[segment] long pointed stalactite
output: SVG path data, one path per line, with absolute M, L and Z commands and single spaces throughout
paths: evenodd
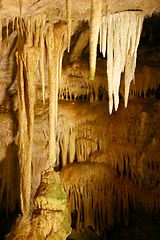
M 117 111 L 119 103 L 119 90 L 121 77 L 121 73 L 125 71 L 125 87 L 124 94 L 125 108 L 127 106 L 129 91 L 130 84 L 133 79 L 136 66 L 137 51 L 139 43 L 142 27 L 144 16 L 142 11 L 126 11 L 120 12 L 113 14 L 108 13 L 108 7 L 105 14 L 101 19 L 102 9 L 102 2 L 100 1 L 92 0 L 91 11 L 90 36 L 89 43 L 90 41 L 90 79 L 94 80 L 96 68 L 97 47 L 98 41 L 99 29 L 100 31 L 100 50 L 105 58 L 106 48 L 106 37 L 107 39 L 107 67 L 108 85 L 109 107 L 109 112 L 111 115 L 114 106 L 115 110 Z
M 19 18 L 17 26 L 18 30 L 18 44 L 19 42 L 18 49 L 17 60 L 19 67 L 19 101 L 19 160 L 21 177 L 20 188 L 21 210 L 24 218 L 29 218 L 30 210 L 31 183 L 31 169 L 33 140 L 34 118 L 35 91 L 36 76 L 36 72 L 39 61 L 39 50 L 37 46 L 34 46 L 33 39 L 33 34 L 30 28 L 32 27 L 33 21 L 29 16 L 26 21 L 26 25 L 28 26 L 28 34 L 25 38 L 23 31 L 23 25 L 24 23 L 22 18 Z
M 50 166 L 55 166 L 56 162 L 56 128 L 57 120 L 58 98 L 58 87 L 61 77 L 63 53 L 65 49 L 67 36 L 67 28 L 65 23 L 56 24 L 45 28 L 46 22 L 46 18 L 45 14 L 41 14 L 22 17 L 17 17 L 16 21 L 14 21 L 13 28 L 17 30 L 17 34 L 18 50 L 16 54 L 17 63 L 19 75 L 18 91 L 19 119 L 19 148 L 18 152 L 21 178 L 20 185 L 20 193 L 21 209 L 24 219 L 29 219 L 30 211 L 30 206 L 32 174 L 31 166 L 32 164 L 33 140 L 34 128 L 34 116 L 35 94 L 36 82 L 38 77 L 40 77 L 42 82 L 42 88 L 43 104 L 45 100 L 45 69 L 45 43 L 47 47 L 47 55 L 48 73 L 50 93 L 49 100 L 49 127 L 50 131 L 49 146 L 49 156 L 46 160 L 46 169 Z
M 40 34 L 40 41 L 39 45 L 40 51 L 40 73 L 42 84 L 42 94 L 43 102 L 45 105 L 45 80 L 44 67 L 44 63 L 45 47 L 44 34 L 43 30 L 45 26 L 46 19 L 46 15 L 44 14 L 41 21 L 40 25 L 41 29 Z
M 68 48 L 68 53 L 70 51 L 70 47 L 71 37 L 71 22 L 72 8 L 72 0 L 66 0 L 66 4 L 67 16 L 67 34 Z
M 102 163 L 97 163 L 85 162 L 87 163 L 71 164 L 67 165 L 63 167 L 60 173 L 61 180 L 64 186 L 64 188 L 67 194 L 68 200 L 69 213 L 70 217 L 76 213 L 77 213 L 76 217 L 72 220 L 76 222 L 76 231 L 78 232 L 82 229 L 88 227 L 92 227 L 94 231 L 98 234 L 100 234 L 107 229 L 109 229 L 115 224 L 119 222 L 123 219 L 126 226 L 130 225 L 129 224 L 129 215 L 130 205 L 132 204 L 135 209 L 140 203 L 144 208 L 148 214 L 153 212 L 156 208 L 157 212 L 159 208 L 160 198 L 158 194 L 160 187 L 159 185 L 156 189 L 149 189 L 144 184 L 141 188 L 126 176 L 124 176 L 122 180 L 118 177 L 118 173 L 113 170 L 108 164 Z
M 96 68 L 97 48 L 99 32 L 100 28 L 101 21 L 102 7 L 102 0 L 92 0 L 91 3 L 91 12 L 90 29 L 90 36 L 89 40 L 90 50 L 90 57 L 89 61 L 90 65 L 90 79 L 93 80 L 94 80 L 95 76 Z
M 61 71 L 62 57 L 64 49 L 63 50 L 66 29 L 66 25 L 62 24 L 61 26 L 55 27 L 50 27 L 48 33 L 46 37 L 47 48 L 48 58 L 48 65 L 49 85 L 49 90 L 50 88 L 49 95 L 49 134 L 50 132 L 49 141 L 49 161 L 47 165 L 51 166 L 55 166 L 56 162 L 56 127 L 57 119 L 58 99 L 58 84 L 61 77 Z
M 143 17 L 143 12 L 139 11 L 126 11 L 122 12 L 109 15 L 108 24 L 108 30 L 107 53 L 107 66 L 108 84 L 109 106 L 109 112 L 111 115 L 113 108 L 113 101 L 114 105 L 116 112 L 119 104 L 119 90 L 121 77 L 121 73 L 125 71 L 125 95 L 124 99 L 125 103 L 125 107 L 127 107 L 130 83 L 133 79 L 136 66 L 137 50 L 140 38 L 144 15 Z

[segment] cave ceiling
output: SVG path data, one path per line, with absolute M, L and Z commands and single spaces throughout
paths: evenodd
M 21 15 L 32 14 L 43 12 L 45 13 L 50 21 L 61 20 L 66 20 L 66 0 L 61 1 L 57 0 L 36 0 L 38 1 L 30 0 L 1 0 L 1 18 L 12 18 L 16 16 L 19 16 L 21 11 Z M 108 4 L 109 6 L 109 13 L 113 13 L 126 10 L 142 10 L 146 17 L 150 16 L 154 13 L 160 12 L 160 0 L 147 0 L 149 1 L 143 0 L 103 0 L 103 8 L 104 10 Z M 81 20 L 84 19 L 90 19 L 90 15 L 91 1 L 89 0 L 71 0 L 72 8 L 72 18 Z

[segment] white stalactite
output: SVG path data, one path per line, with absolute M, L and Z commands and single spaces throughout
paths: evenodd
M 136 16 L 134 16 L 133 14 L 132 19 L 130 22 L 130 27 L 132 31 L 132 35 L 131 37 L 132 41 L 130 41 L 130 50 L 127 57 L 126 61 L 125 72 L 125 98 L 124 96 L 125 103 L 125 107 L 127 107 L 128 97 L 129 93 L 129 89 L 131 81 L 134 79 L 134 74 L 136 66 L 137 52 L 138 47 L 141 33 L 142 30 L 143 20 L 144 17 L 142 12 L 137 12 Z M 132 27 L 132 23 L 134 22 L 135 28 Z
M 104 59 L 106 55 L 106 48 L 107 40 L 106 42 L 107 38 L 107 18 L 105 15 L 102 19 L 102 44 L 101 42 L 102 48 L 102 52 Z
M 90 57 L 89 61 L 90 65 L 90 79 L 93 80 L 94 80 L 96 68 L 97 49 L 97 46 L 99 33 L 101 22 L 102 4 L 102 0 L 92 0 L 91 5 L 91 15 L 90 32 L 90 37 L 89 41 L 90 49 Z
M 105 59 L 106 54 L 107 40 L 107 27 L 108 15 L 109 5 L 107 5 L 106 8 L 104 15 L 102 17 L 101 21 L 100 36 L 100 53 L 101 51 L 103 56 Z
M 112 15 L 109 15 L 108 22 L 108 30 L 107 47 L 107 66 L 108 82 L 108 87 L 109 103 L 109 111 L 110 115 L 112 113 L 113 105 L 113 85 L 114 87 L 113 80 L 113 76 L 112 78 L 113 74 L 113 29 L 112 24 L 113 26 L 112 19 Z
M 143 12 L 139 11 L 125 11 L 120 13 L 110 14 L 108 20 L 108 28 L 107 51 L 107 66 L 108 84 L 109 106 L 109 112 L 111 115 L 113 108 L 113 100 L 114 102 L 114 106 L 116 111 L 118 109 L 119 101 L 119 89 L 121 77 L 121 73 L 125 71 L 125 107 L 127 106 L 129 91 L 130 83 L 133 79 L 136 66 L 137 51 L 144 17 Z

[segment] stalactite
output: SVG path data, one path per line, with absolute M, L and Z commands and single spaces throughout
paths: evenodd
M 107 5 L 104 13 L 104 17 L 103 15 L 101 21 L 101 25 L 100 40 L 100 53 L 101 51 L 103 56 L 105 59 L 106 54 L 107 38 L 107 27 L 108 17 L 109 5 Z
M 34 42 L 34 46 L 38 46 L 39 45 L 40 33 L 41 32 L 40 25 L 41 23 L 40 22 L 41 18 L 39 16 L 35 16 L 34 23 L 35 21 L 35 27 Z
M 97 46 L 99 33 L 101 20 L 102 6 L 102 0 L 92 0 L 91 5 L 91 14 L 90 31 L 90 40 L 89 38 L 90 52 L 89 60 L 90 68 L 90 79 L 93 80 L 94 80 L 96 68 L 96 64 L 97 50 Z
M 60 60 L 61 58 L 61 53 L 63 45 L 63 41 L 65 41 L 66 35 L 66 28 L 65 24 L 62 24 L 54 28 L 50 26 L 48 33 L 46 37 L 47 48 L 48 60 L 48 65 L 49 85 L 49 90 L 50 88 L 49 95 L 49 128 L 50 132 L 49 143 L 49 160 L 48 165 L 51 166 L 55 165 L 56 159 L 56 130 L 55 128 L 57 120 L 58 97 L 58 83 L 61 72 Z
M 44 40 L 43 32 L 41 30 L 40 35 L 40 73 L 42 84 L 42 92 L 43 104 L 45 104 L 45 80 L 44 65 L 44 53 L 45 49 Z
M 68 47 L 68 53 L 70 51 L 70 47 L 71 35 L 71 21 L 72 7 L 72 0 L 66 0 L 66 4 L 67 14 L 67 33 Z
M 110 181 L 112 177 L 110 173 L 107 176 L 107 180 L 104 174 L 104 170 L 105 168 L 105 173 L 109 171 L 104 164 L 86 163 L 84 166 L 83 162 L 75 165 L 71 164 L 67 167 L 66 165 L 62 170 L 60 174 L 61 174 L 61 180 L 64 184 L 64 187 L 67 193 L 68 197 L 68 201 L 70 213 L 76 209 L 77 213 L 76 226 L 77 231 L 90 225 L 98 234 L 104 229 L 108 227 L 113 226 L 114 220 L 115 203 L 113 203 L 114 193 L 113 186 Z M 96 174 L 98 168 L 98 177 L 95 178 Z M 83 179 L 80 177 L 83 171 Z M 72 173 L 72 178 L 70 177 L 70 173 Z M 81 221 L 82 225 L 79 225 Z
M 17 18 L 13 17 L 12 22 L 12 31 L 16 30 L 15 29 L 15 19 Z
M 27 180 L 30 179 L 30 175 L 31 173 L 29 168 L 28 167 L 27 149 L 28 139 L 27 119 L 25 111 L 25 101 L 24 88 L 23 69 L 23 64 L 22 59 L 20 55 L 18 55 L 17 59 L 19 67 L 19 124 L 19 161 L 21 177 L 20 188 L 21 209 L 23 215 L 29 216 L 30 206 L 29 202 L 30 202 L 30 187 L 31 182 Z M 29 173 L 29 177 L 28 174 L 26 176 L 25 172 Z M 26 171 L 26 170 L 26 169 L 30 171 Z
M 107 67 L 108 83 L 108 88 L 109 104 L 109 110 L 110 114 L 112 113 L 113 105 L 113 95 L 112 97 L 113 89 L 113 84 L 112 80 L 113 70 L 113 33 L 112 24 L 113 26 L 112 19 L 112 15 L 109 15 L 108 24 L 108 31 L 109 35 L 108 33 L 107 44 Z
M 57 69 L 57 65 L 56 58 L 54 54 L 55 43 L 54 42 L 54 34 L 53 27 L 50 27 L 48 33 L 46 37 L 47 48 L 48 60 L 48 66 L 49 86 L 49 130 L 49 160 L 48 167 L 50 166 L 54 166 L 56 161 L 56 141 L 55 143 L 56 137 L 56 133 L 55 129 L 56 121 L 56 101 L 57 101 L 56 97 L 56 93 Z
M 24 216 L 29 217 L 30 207 L 31 182 L 31 170 L 32 152 L 33 136 L 34 116 L 34 112 L 35 90 L 35 80 L 36 82 L 35 71 L 38 64 L 39 54 L 38 50 L 31 46 L 25 45 L 21 56 L 21 58 L 19 54 L 20 76 L 20 83 L 19 94 L 21 95 L 19 98 L 19 107 L 20 135 L 20 146 L 19 153 L 20 165 L 20 169 L 22 177 L 21 186 L 21 209 Z M 23 68 L 22 63 L 25 68 L 25 80 L 23 77 Z M 26 90 L 24 87 L 24 81 L 26 85 Z
M 127 56 L 125 68 L 125 94 L 124 99 L 125 103 L 125 107 L 127 107 L 127 106 L 129 91 L 130 84 L 134 77 L 134 74 L 136 66 L 137 52 L 138 47 L 141 33 L 142 29 L 143 19 L 144 17 L 142 12 L 137 12 L 137 14 L 136 15 L 132 14 L 130 21 L 130 28 L 129 30 L 131 33 L 130 39 L 132 39 L 132 41 L 130 41 L 130 48 Z M 132 27 L 132 23 L 134 23 L 135 28 Z
M 67 165 L 63 167 L 60 173 L 61 180 L 63 184 L 68 197 L 69 212 L 70 216 L 75 210 L 77 211 L 76 224 L 76 229 L 78 232 L 81 228 L 83 229 L 88 226 L 92 227 L 97 233 L 101 233 L 104 229 L 108 229 L 123 218 L 126 226 L 129 224 L 129 205 L 132 201 L 135 208 L 140 204 L 150 213 L 156 208 L 158 211 L 159 207 L 160 198 L 158 194 L 159 188 L 152 189 L 152 194 L 150 194 L 151 189 L 144 187 L 139 188 L 136 183 L 133 183 L 133 181 L 127 178 L 129 177 L 119 178 L 116 172 L 106 164 L 102 163 L 103 164 L 88 163 L 84 164 L 82 163 L 74 164 L 76 163 Z M 83 178 L 81 177 L 83 174 Z
M 71 127 L 70 137 L 69 144 L 69 162 L 72 163 L 75 159 L 75 132 L 74 128 Z
M 19 4 L 20 16 L 22 12 L 22 8 L 23 0 L 19 0 Z
M 67 164 L 67 157 L 69 142 L 69 128 L 67 127 L 64 132 L 63 140 L 62 153 L 62 166 L 63 166 Z
M 28 16 L 25 21 L 21 18 L 17 18 L 18 43 L 18 48 L 17 63 L 19 66 L 19 118 L 19 158 L 21 178 L 20 189 L 21 209 L 23 216 L 28 219 L 29 218 L 30 210 L 31 183 L 31 166 L 32 156 L 33 140 L 34 118 L 35 89 L 36 73 L 39 61 L 39 54 L 38 39 L 34 47 L 33 39 L 36 39 L 35 34 L 38 34 L 35 31 L 34 26 L 36 23 L 36 18 Z M 24 34 L 25 28 L 28 31 Z M 39 27 L 37 24 L 37 32 Z
M 117 110 L 119 103 L 119 89 L 121 77 L 121 73 L 125 70 L 125 108 L 127 105 L 130 82 L 133 80 L 136 63 L 137 50 L 141 33 L 143 20 L 144 16 L 143 17 L 143 12 L 139 11 L 125 11 L 127 12 L 122 12 L 114 14 L 109 14 L 108 25 L 108 33 L 107 50 L 108 48 L 107 55 L 107 67 L 108 83 L 109 105 L 109 113 L 112 114 L 113 104 L 113 99 L 114 97 L 115 110 Z M 132 25 L 135 25 L 134 29 Z
M 104 59 L 106 55 L 106 47 L 107 41 L 106 43 L 107 35 L 107 17 L 105 16 L 103 16 L 102 21 L 102 31 L 101 46 L 101 51 L 103 55 Z
M 8 18 L 6 18 L 6 38 L 8 38 L 8 34 L 9 22 Z
M 42 92 L 43 100 L 43 104 L 45 104 L 45 80 L 44 65 L 44 56 L 45 50 L 44 35 L 43 30 L 45 26 L 46 19 L 46 15 L 42 15 L 41 18 L 42 18 L 41 20 L 40 29 L 41 27 L 40 34 L 40 41 L 39 45 L 40 51 L 40 73 L 42 84 Z

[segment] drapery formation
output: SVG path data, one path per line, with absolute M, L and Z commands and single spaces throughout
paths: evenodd
M 21 179 L 20 186 L 20 190 L 21 208 L 23 216 L 29 217 L 30 207 L 31 185 L 31 171 L 32 153 L 34 126 L 35 86 L 38 76 L 40 76 L 42 82 L 43 102 L 45 98 L 45 61 L 47 62 L 48 68 L 48 75 L 50 92 L 49 99 L 49 157 L 46 163 L 46 168 L 55 164 L 56 160 L 56 137 L 55 130 L 57 119 L 58 93 L 58 86 L 61 76 L 61 67 L 64 48 L 66 29 L 66 25 L 62 23 L 57 25 L 46 26 L 46 17 L 43 13 L 39 15 L 29 16 L 22 18 L 17 18 L 16 24 L 18 35 L 18 44 L 17 61 L 19 72 L 19 96 L 18 100 L 19 104 L 19 158 Z M 44 43 L 46 42 L 47 51 L 46 53 Z
M 160 198 L 158 193 L 160 186 L 157 187 L 157 189 L 149 189 L 144 185 L 140 188 L 131 180 L 127 177 L 119 178 L 117 173 L 107 164 L 101 163 L 88 163 L 82 164 L 83 163 L 75 164 L 71 164 L 67 165 L 61 170 L 60 174 L 61 180 L 64 186 L 68 199 L 68 204 L 69 214 L 77 217 L 73 218 L 76 223 L 75 227 L 77 231 L 84 229 L 89 226 L 92 227 L 95 232 L 99 234 L 108 229 L 123 219 L 126 226 L 128 226 L 129 222 L 129 213 L 130 203 L 135 209 L 140 203 L 148 213 L 152 213 L 155 209 L 158 211 L 160 202 Z

